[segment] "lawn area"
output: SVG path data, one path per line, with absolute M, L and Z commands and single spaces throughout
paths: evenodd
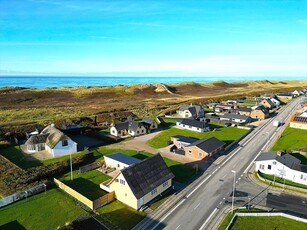
M 29 198 L 26 200 L 19 201 L 6 207 L 0 209 L 0 229 L 9 229 L 7 230 L 16 229 L 55 229 L 59 226 L 63 226 L 64 224 L 73 220 L 83 213 L 82 209 L 76 205 L 76 202 L 70 197 L 63 192 L 58 189 L 51 189 L 45 193 L 41 193 Z
M 196 173 L 194 168 L 169 159 L 167 158 L 163 158 L 167 165 L 175 175 L 175 180 L 179 182 L 184 182 L 191 178 Z M 96 159 L 97 160 L 101 160 L 103 157 L 103 155 L 109 154 L 117 152 L 120 152 L 126 155 L 134 157 L 138 159 L 142 160 L 148 157 L 152 156 L 152 154 L 145 152 L 139 152 L 135 150 L 134 150 L 112 149 L 104 147 L 100 147 L 95 150 L 94 151 L 94 155 Z
M 15 164 L 20 167 L 24 169 L 25 169 L 42 165 L 46 165 L 65 160 L 70 158 L 70 155 L 63 156 L 46 160 L 42 161 L 36 160 L 32 161 L 27 160 L 23 154 L 22 153 L 19 146 L 13 146 L 8 148 L 0 150 L 0 154 L 2 155 Z M 83 155 L 87 153 L 86 151 L 82 151 L 77 153 L 72 154 L 72 157 L 75 157 Z
M 301 188 L 307 189 L 307 186 L 302 184 L 296 183 L 289 180 L 285 180 L 284 182 L 284 179 L 277 177 L 275 177 L 275 181 L 282 184 L 285 183 L 287 185 L 293 186 Z M 275 176 L 266 174 L 259 172 L 258 173 L 260 177 L 261 175 L 261 177 L 271 181 L 274 181 L 274 177 Z
M 117 229 L 128 230 L 132 228 L 133 227 L 145 217 L 145 213 L 136 211 L 117 200 L 113 202 L 96 210 L 99 214 L 98 219 L 99 219 L 104 223 L 111 229 Z
M 286 230 L 292 229 L 290 230 L 301 230 L 306 229 L 306 223 L 301 222 L 286 218 L 282 217 L 238 217 L 231 228 L 231 230 L 254 230 L 256 225 L 257 230 L 258 229 L 267 230 L 271 229 Z
M 200 133 L 192 131 L 181 129 L 180 129 L 173 127 L 162 132 L 147 142 L 151 147 L 156 148 L 162 148 L 167 146 L 168 141 L 170 141 L 171 136 L 180 135 L 196 138 L 200 139 L 214 136 L 215 137 L 223 141 L 228 145 L 241 136 L 245 133 L 247 132 L 247 130 L 241 129 L 234 127 L 226 127 L 219 125 L 215 124 L 209 126 L 213 127 L 211 129 L 215 128 L 219 129 L 216 131 L 212 131 Z
M 94 200 L 106 194 L 106 192 L 99 187 L 100 183 L 101 183 L 109 179 L 111 179 L 112 178 L 96 170 L 92 170 L 84 173 L 80 173 L 79 170 L 75 170 L 74 172 L 73 170 L 73 176 L 74 178 L 72 182 L 70 176 L 70 172 L 65 174 L 60 178 L 58 179 L 60 180 L 64 183 L 78 192 L 91 200 Z
M 97 132 L 101 135 L 106 135 L 110 134 L 110 129 L 104 129 Z
M 272 151 L 276 151 L 280 150 L 283 151 L 287 151 L 303 149 L 307 149 L 307 130 L 303 130 L 299 129 L 291 128 L 288 126 L 282 134 L 281 136 L 275 144 L 272 149 Z

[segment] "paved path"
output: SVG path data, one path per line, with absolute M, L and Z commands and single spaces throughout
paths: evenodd
M 278 119 L 282 121 L 287 121 L 290 115 L 294 113 L 301 99 L 299 98 L 287 104 L 274 119 L 267 119 L 266 124 L 253 130 L 247 138 L 241 141 L 239 146 L 229 154 L 221 164 L 217 165 L 211 165 L 204 175 L 191 184 L 191 185 L 175 196 L 169 202 L 173 203 L 162 210 L 158 208 L 156 213 L 154 213 L 148 217 L 137 226 L 136 229 L 200 229 L 209 229 L 211 219 L 219 212 L 220 207 L 229 197 L 232 190 L 232 186 L 235 178 L 235 184 L 239 187 L 242 182 L 243 188 L 248 188 L 250 194 L 256 194 L 260 192 L 256 189 L 255 191 L 253 185 L 249 185 L 244 179 L 253 163 L 254 159 L 263 151 L 265 151 L 268 145 L 277 134 L 281 128 L 272 126 L 274 120 Z M 260 196 L 258 203 L 263 199 Z M 235 169 L 235 173 L 231 172 Z

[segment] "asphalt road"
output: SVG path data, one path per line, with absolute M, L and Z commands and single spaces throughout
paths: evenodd
M 213 165 L 209 168 L 202 181 L 190 192 L 186 194 L 184 199 L 182 199 L 173 207 L 157 219 L 153 220 L 150 225 L 146 226 L 146 229 L 168 229 L 177 230 L 182 229 L 186 230 L 193 229 L 206 229 L 211 219 L 219 210 L 219 209 L 229 197 L 233 187 L 234 175 L 236 184 L 239 188 L 241 182 L 245 183 L 243 179 L 248 171 L 248 169 L 260 152 L 265 150 L 270 141 L 273 139 L 277 132 L 282 127 L 273 127 L 273 121 L 277 119 L 277 120 L 286 122 L 300 104 L 300 102 L 306 98 L 298 98 L 285 105 L 275 117 L 270 119 L 261 127 L 256 128 L 237 148 L 230 153 L 224 162 L 218 165 Z M 244 200 L 241 198 L 236 198 L 240 204 L 238 206 L 242 205 L 239 201 Z M 232 172 L 233 169 L 235 173 Z

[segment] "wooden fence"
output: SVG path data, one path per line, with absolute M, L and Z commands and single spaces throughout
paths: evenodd
M 68 194 L 70 195 L 88 207 L 92 210 L 94 210 L 107 204 L 111 202 L 115 199 L 115 193 L 113 192 L 111 192 L 93 201 L 89 199 L 83 195 L 71 188 L 62 182 L 54 178 L 54 181 L 57 186 Z

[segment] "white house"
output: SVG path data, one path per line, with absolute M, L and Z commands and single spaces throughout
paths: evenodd
M 104 156 L 105 163 L 107 167 L 114 168 L 118 169 L 116 170 L 121 170 L 127 167 L 136 163 L 140 162 L 140 160 L 136 158 L 122 154 L 123 153 L 112 153 L 114 154 L 109 154 Z
M 146 134 L 147 130 L 144 125 L 140 122 L 134 121 L 127 121 L 125 122 L 119 123 L 112 126 L 110 130 L 111 135 L 119 137 L 124 136 L 130 135 L 131 136 L 137 136 Z
M 176 122 L 176 126 L 179 128 L 185 129 L 197 132 L 201 132 L 210 131 L 210 128 L 208 124 L 203 121 L 200 121 L 192 119 L 183 119 L 183 120 Z
M 273 175 L 277 177 L 281 178 L 298 183 L 302 184 L 307 185 L 307 165 L 302 165 L 300 160 L 289 154 L 283 154 L 280 152 L 264 152 L 255 160 L 256 170 L 266 174 Z
M 249 123 L 251 120 L 252 119 L 248 116 L 238 114 L 230 113 L 225 113 L 224 115 L 220 116 L 220 120 L 228 121 L 232 123 L 242 124 Z
M 32 135 L 25 143 L 27 153 L 33 153 L 45 150 L 49 152 L 53 157 L 56 157 L 66 155 L 77 152 L 77 143 L 75 142 L 70 138 L 62 132 L 56 128 L 53 124 L 52 124 L 48 126 L 39 134 Z
M 269 99 L 274 103 L 275 107 L 281 106 L 280 105 L 281 102 L 277 99 L 273 97 Z

